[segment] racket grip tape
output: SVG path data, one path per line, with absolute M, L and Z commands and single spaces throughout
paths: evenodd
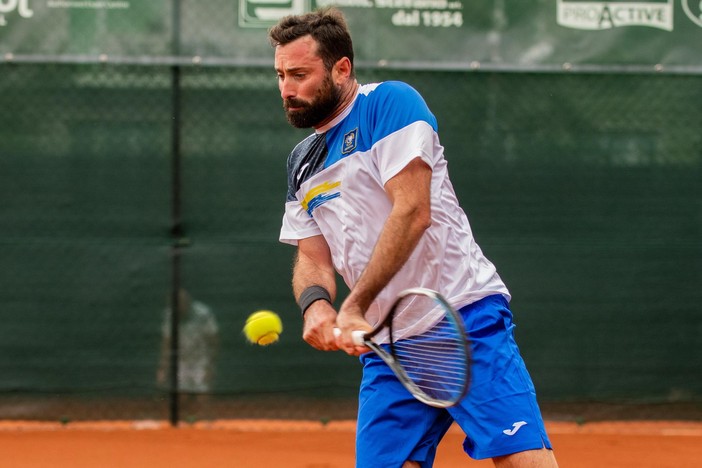
M 366 333 L 361 330 L 357 330 L 352 332 L 352 337 L 353 341 L 356 345 L 363 346 L 364 344 L 365 339 L 364 338 Z M 340 329 L 335 327 L 333 330 L 334 336 L 338 338 L 341 334 L 341 330 Z

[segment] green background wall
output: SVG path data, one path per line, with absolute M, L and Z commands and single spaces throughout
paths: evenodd
M 184 4 L 178 1 L 128 2 L 112 10 L 55 8 L 29 0 L 34 16 L 22 16 L 18 9 L 0 12 L 0 391 L 0 418 L 80 418 L 167 417 L 173 395 L 156 381 L 164 313 L 174 288 L 181 286 L 213 310 L 220 328 L 214 385 L 208 395 L 182 395 L 185 417 L 329 417 L 352 416 L 359 369 L 355 358 L 312 350 L 300 338 L 301 321 L 289 288 L 293 249 L 277 242 L 286 190 L 285 160 L 290 149 L 308 132 L 290 128 L 284 119 L 263 24 L 246 24 L 244 4 L 217 0 Z M 436 114 L 454 185 L 483 250 L 495 263 L 512 292 L 518 339 L 543 403 L 573 402 L 699 404 L 702 400 L 702 122 L 702 60 L 698 44 L 702 29 L 682 8 L 692 3 L 650 2 L 674 12 L 673 29 L 619 25 L 600 31 L 583 31 L 557 23 L 556 8 L 578 2 L 506 1 L 463 4 L 463 24 L 446 28 L 390 26 L 395 10 L 378 1 L 373 9 L 345 9 L 357 40 L 359 81 L 399 79 L 416 86 Z M 263 308 L 280 312 L 286 326 L 280 342 L 265 349 L 248 345 L 240 332 L 249 313 Z

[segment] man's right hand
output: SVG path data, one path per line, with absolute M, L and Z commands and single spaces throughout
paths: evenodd
M 310 345 L 318 350 L 327 351 L 337 351 L 339 348 L 333 332 L 336 322 L 337 312 L 330 303 L 324 300 L 318 300 L 310 305 L 306 311 L 304 316 L 303 331 L 303 339 Z

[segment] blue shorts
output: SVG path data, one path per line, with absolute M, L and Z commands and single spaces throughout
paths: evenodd
M 360 356 L 363 367 L 363 375 L 360 389 L 356 446 L 356 468 L 399 467 L 407 460 L 419 461 L 422 467 L 432 467 L 439 441 L 455 421 L 466 434 L 463 446 L 469 456 L 476 459 L 490 458 L 533 449 L 551 448 L 537 402 L 534 387 L 513 337 L 512 314 L 505 299 L 500 295 L 488 297 L 460 309 L 471 341 L 472 373 L 471 383 L 467 396 L 457 406 L 447 409 L 429 407 L 415 399 L 396 378 L 388 366 L 372 352 Z

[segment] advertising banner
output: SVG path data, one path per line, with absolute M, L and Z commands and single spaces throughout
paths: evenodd
M 490 65 L 521 68 L 576 65 L 702 68 L 702 2 L 698 0 L 598 1 L 570 0 L 203 0 L 199 1 L 171 0 L 0 0 L 0 59 L 24 56 L 115 58 L 148 61 L 178 56 L 233 63 L 255 63 L 270 60 L 273 51 L 267 41 L 266 30 L 284 15 L 301 13 L 330 4 L 337 5 L 346 13 L 354 38 L 358 61 L 373 64 L 412 64 L 433 67 L 477 67 Z

